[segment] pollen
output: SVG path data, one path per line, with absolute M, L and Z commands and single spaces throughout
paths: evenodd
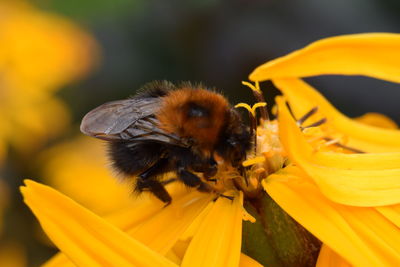
M 244 207 L 242 205 L 242 219 L 246 221 L 248 221 L 252 223 L 256 222 L 256 219 L 246 211 Z
M 253 91 L 258 93 L 262 93 L 262 92 L 259 86 L 259 82 L 255 82 L 255 85 L 251 84 L 250 82 L 242 81 L 242 84 L 248 87 Z
M 308 143 L 312 145 L 314 152 L 323 151 L 333 151 L 339 153 L 363 153 L 363 151 L 347 146 L 348 141 L 349 139 L 347 135 L 339 134 L 330 132 L 322 128 L 322 125 L 317 127 L 304 128 L 302 131 Z
M 235 105 L 235 108 L 237 108 L 241 107 L 247 109 L 250 115 L 251 114 L 255 119 L 256 115 L 256 109 L 259 108 L 264 107 L 268 104 L 265 102 L 259 102 L 251 106 L 245 103 L 237 103 L 239 104 Z
M 261 163 L 265 161 L 265 158 L 260 156 L 255 158 L 249 159 L 247 160 L 242 163 L 243 166 L 246 167 L 259 163 Z
M 239 175 L 232 179 L 236 182 L 245 194 L 246 197 L 257 197 L 262 191 L 261 181 L 271 174 L 282 168 L 287 160 L 287 154 L 283 148 L 279 138 L 279 132 L 277 120 L 270 120 L 266 108 L 267 104 L 263 98 L 258 84 L 253 85 L 253 84 L 246 82 L 242 82 L 242 84 L 250 88 L 258 101 L 252 106 L 246 103 L 240 103 L 235 106 L 235 108 L 243 108 L 247 110 L 249 114 L 253 129 L 254 137 L 254 150 L 247 154 L 247 159 L 242 164 L 245 170 L 243 177 Z M 260 109 L 260 118 L 258 119 L 257 109 Z

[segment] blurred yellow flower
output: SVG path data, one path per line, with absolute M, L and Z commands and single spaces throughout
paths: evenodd
M 23 1 L 2 1 L 0 8 L 1 13 L 0 22 L 1 39 L 0 46 L 0 67 L 3 78 L 12 88 L 21 89 L 33 94 L 42 94 L 39 92 L 33 92 L 39 88 L 43 90 L 54 90 L 59 88 L 59 86 L 78 78 L 87 72 L 93 63 L 93 57 L 97 48 L 92 38 L 76 25 L 66 19 L 56 15 L 37 10 Z
M 68 124 L 69 115 L 63 103 L 52 95 L 54 91 L 67 83 L 80 77 L 85 74 L 93 64 L 96 53 L 95 43 L 90 36 L 67 20 L 58 16 L 39 11 L 22 1 L 1 1 L 0 7 L 0 111 L 2 115 L 0 119 L 0 158 L 6 151 L 6 143 L 10 143 L 17 148 L 22 148 L 25 152 L 31 147 L 38 144 L 46 138 L 51 137 L 60 132 Z
M 0 244 L 0 262 L 2 267 L 23 267 L 27 266 L 27 257 L 23 247 L 22 246 L 17 244 L 17 243 L 6 242 Z
M 9 190 L 7 186 L 1 177 L 0 178 L 0 236 L 2 235 L 3 229 L 3 218 L 6 207 L 7 208 L 9 201 Z
M 9 188 L 1 176 L 0 179 L 0 260 L 1 266 L 8 267 L 22 267 L 26 266 L 26 257 L 24 248 L 22 246 L 15 242 L 7 240 L 8 239 L 3 237 L 5 236 L 3 227 L 4 225 L 5 213 L 10 203 L 10 192 Z

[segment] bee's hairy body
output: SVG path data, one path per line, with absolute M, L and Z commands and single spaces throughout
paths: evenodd
M 220 94 L 186 83 L 176 86 L 167 81 L 149 83 L 135 96 L 131 99 L 107 103 L 88 113 L 82 121 L 81 129 L 85 134 L 109 141 L 109 155 L 114 168 L 119 172 L 129 177 L 137 176 L 135 188 L 136 192 L 149 191 L 166 204 L 171 202 L 171 197 L 165 188 L 162 178 L 165 173 L 176 172 L 176 178 L 188 186 L 207 192 L 213 189 L 203 180 L 213 177 L 217 171 L 217 164 L 214 158 L 215 153 L 234 166 L 238 166 L 244 159 L 246 152 L 251 148 L 249 130 L 244 126 L 238 113 L 230 107 L 226 99 Z M 200 173 L 205 179 L 201 179 L 196 173 Z

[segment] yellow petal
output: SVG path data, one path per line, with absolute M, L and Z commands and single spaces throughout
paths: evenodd
M 305 82 L 296 78 L 288 79 L 275 79 L 273 81 L 277 88 L 283 92 L 289 103 L 296 117 L 299 118 L 315 107 L 319 107 L 318 115 L 315 119 L 324 117 L 328 120 L 324 126 L 348 137 L 348 141 L 345 145 L 367 152 L 400 152 L 400 131 L 392 129 L 385 129 L 364 124 L 351 119 L 345 116 L 337 110 L 319 93 L 315 89 Z
M 240 258 L 239 267 L 261 267 L 264 265 L 262 265 L 255 260 L 248 256 L 243 253 L 241 253 Z
M 153 216 L 158 212 L 162 210 L 164 204 L 158 200 L 143 193 L 140 197 L 136 198 L 132 205 L 128 206 L 127 208 L 116 211 L 105 218 L 106 220 L 125 232 L 126 231 L 142 223 L 149 218 Z M 75 266 L 61 251 L 44 263 L 43 267 L 48 267 Z M 178 194 L 182 192 L 177 192 Z
M 362 123 L 373 126 L 384 128 L 393 129 L 397 129 L 399 128 L 396 122 L 384 115 L 379 113 L 370 112 L 358 117 L 353 119 L 355 120 Z
M 76 267 L 76 265 L 69 260 L 65 254 L 61 253 L 57 253 L 55 256 L 51 257 L 48 261 L 44 263 L 41 267 Z
M 270 61 L 260 66 L 250 74 L 250 80 L 255 81 L 262 81 L 271 79 L 291 77 L 305 77 L 328 74 L 359 75 L 363 75 L 394 82 L 400 82 L 400 69 L 398 63 L 400 60 L 400 34 L 380 33 L 369 33 L 365 34 L 360 34 L 346 35 L 328 38 L 317 41 L 303 48 L 283 57 Z
M 277 173 L 273 174 L 263 181 L 263 186 L 270 195 L 286 212 L 323 242 L 353 265 L 360 266 L 400 266 L 400 228 L 394 224 L 374 208 L 345 206 L 328 200 L 312 182 L 309 178 L 296 167 L 288 167 Z
M 172 204 L 165 208 L 163 203 L 151 196 L 144 194 L 137 198 L 131 206 L 106 217 L 106 220 L 110 222 L 129 235 L 147 246 L 158 253 L 165 255 L 191 224 L 198 214 L 202 212 L 214 196 L 211 194 L 206 194 L 191 190 L 191 191 L 179 184 L 170 184 L 168 189 L 173 199 Z M 47 262 L 46 267 L 58 266 L 65 264 L 69 261 L 67 257 L 62 257 L 59 253 Z
M 321 248 L 318 259 L 316 265 L 316 267 L 351 267 L 351 265 L 326 245 L 323 245 Z
M 314 152 L 310 145 L 306 142 L 305 138 L 291 116 L 287 107 L 282 98 L 277 98 L 277 102 L 279 109 L 279 133 L 281 141 L 290 158 L 304 170 L 316 183 L 324 194 L 329 198 L 334 201 L 344 204 L 359 206 L 380 206 L 400 203 L 400 153 L 376 154 L 366 154 L 352 155 L 339 153 L 319 152 Z
M 320 165 L 326 167 L 346 169 L 350 171 L 355 170 L 375 170 L 373 171 L 382 170 L 384 172 L 391 169 L 395 171 L 400 168 L 400 153 L 378 153 L 356 154 L 346 154 L 331 152 L 316 152 L 313 154 L 312 163 Z
M 386 206 L 380 207 L 376 207 L 376 210 L 379 212 L 390 221 L 400 229 L 400 206 L 399 204 L 397 205 Z
M 177 266 L 134 239 L 128 236 L 117 228 L 79 205 L 70 199 L 50 188 L 46 186 L 27 180 L 26 187 L 21 187 L 25 202 L 32 210 L 39 220 L 43 228 L 50 238 L 76 265 L 83 266 L 171 266 Z
M 241 243 L 242 215 L 242 204 L 243 194 L 236 195 L 233 201 L 220 197 L 213 206 L 199 227 L 198 231 L 194 236 L 184 256 L 181 267 L 187 266 L 194 267 L 198 266 L 229 267 L 233 266 L 237 267 L 240 259 Z
M 136 202 L 136 199 L 132 197 L 132 184 L 131 180 L 117 181 L 107 167 L 108 163 L 106 152 L 104 148 L 104 144 L 92 138 L 82 136 L 71 141 L 65 142 L 52 147 L 46 150 L 40 154 L 39 162 L 40 166 L 45 166 L 42 171 L 44 181 L 52 187 L 75 200 L 94 212 L 102 216 L 124 208 Z M 89 187 L 91 194 L 87 193 Z M 79 186 L 76 185 L 79 179 Z
M 167 258 L 179 266 L 181 263 L 181 258 L 176 254 L 175 254 L 173 250 L 171 250 L 166 254 L 166 258 Z
M 179 238 L 191 224 L 194 220 L 206 207 L 210 202 L 214 196 L 211 194 L 206 194 L 194 191 L 189 193 L 181 198 L 173 200 L 172 204 L 163 210 L 136 227 L 127 231 L 127 233 L 153 250 L 165 256 L 168 252 L 179 239 Z

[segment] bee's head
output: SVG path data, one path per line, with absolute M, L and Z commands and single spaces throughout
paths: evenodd
M 231 109 L 227 118 L 225 127 L 221 134 L 219 141 L 216 146 L 216 152 L 226 161 L 230 162 L 233 167 L 238 167 L 244 161 L 246 157 L 246 153 L 250 150 L 251 146 L 251 137 L 250 132 L 247 126 L 243 124 L 242 120 L 236 110 Z

